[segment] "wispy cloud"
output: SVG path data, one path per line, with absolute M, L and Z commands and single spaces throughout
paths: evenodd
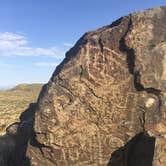
M 65 50 L 63 49 L 61 49 L 55 46 L 47 48 L 37 47 L 35 47 L 29 46 L 29 44 L 28 40 L 25 35 L 21 34 L 18 34 L 6 32 L 4 33 L 0 33 L 0 56 L 42 56 L 59 57 L 63 57 L 65 52 Z
M 56 67 L 58 64 L 59 63 L 47 62 L 37 62 L 33 65 L 40 67 Z
M 64 43 L 62 44 L 66 47 L 73 47 L 74 44 L 70 43 Z

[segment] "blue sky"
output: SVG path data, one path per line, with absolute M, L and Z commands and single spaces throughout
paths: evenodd
M 64 53 L 87 31 L 95 29 L 108 24 L 120 17 L 129 13 L 140 10 L 157 6 L 166 5 L 166 0 L 147 0 L 143 1 L 139 0 L 70 0 L 0 0 L 0 78 L 0 86 L 17 85 L 15 84 L 24 83 L 47 82 L 49 79 L 57 64 L 61 62 L 64 57 Z

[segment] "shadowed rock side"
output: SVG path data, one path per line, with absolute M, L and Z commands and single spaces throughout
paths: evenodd
M 57 67 L 50 80 L 43 88 L 40 94 L 37 104 L 32 110 L 32 114 L 29 116 L 27 111 L 21 117 L 21 123 L 19 127 L 22 134 L 17 134 L 21 140 L 17 142 L 15 156 L 20 148 L 20 142 L 24 139 L 22 152 L 19 156 L 24 165 L 56 166 L 103 166 L 108 164 L 111 166 L 152 166 L 166 166 L 166 64 L 166 7 L 159 7 L 157 8 L 148 10 L 132 14 L 121 18 L 110 25 L 104 27 L 97 30 L 86 33 L 66 55 L 64 61 Z M 21 124 L 28 124 L 24 129 Z M 145 155 L 145 162 L 141 157 Z M 24 134 L 27 130 L 29 134 Z
M 5 90 L 0 90 L 0 136 L 4 135 L 5 133 L 5 129 L 11 124 L 19 120 L 19 117 L 22 112 L 27 108 L 30 103 L 35 102 L 36 102 L 40 91 L 42 87 L 42 84 L 20 84 L 15 87 L 11 89 Z
M 86 33 L 66 55 L 65 59 L 56 69 L 49 82 L 44 86 L 42 91 L 38 100 L 38 108 L 35 117 L 34 127 L 35 133 L 35 139 L 44 147 L 38 148 L 28 144 L 27 155 L 31 161 L 31 165 L 50 166 L 56 165 L 71 166 L 76 166 L 89 165 L 100 166 L 107 165 L 109 160 L 111 164 L 114 162 L 113 158 L 110 160 L 111 154 L 113 157 L 115 153 L 121 147 L 126 150 L 120 156 L 124 153 L 128 157 L 124 159 L 131 165 L 136 165 L 133 161 L 138 161 L 140 156 L 145 155 L 147 159 L 144 163 L 141 158 L 138 164 L 147 165 L 162 166 L 166 166 L 166 100 L 166 23 L 166 7 L 160 7 L 136 13 L 123 17 L 110 25 L 104 27 L 97 30 Z M 124 161 L 120 161 L 115 165 L 119 165 Z M 143 146 L 145 147 L 143 152 Z
M 28 141 L 31 143 L 33 140 L 33 129 L 34 117 L 36 108 L 36 104 L 34 103 L 32 103 L 27 110 L 24 111 L 20 116 L 20 122 L 17 122 L 10 125 L 6 130 L 6 135 L 0 137 L 0 166 L 21 166 L 23 165 L 28 166 L 32 165 L 30 163 L 30 160 L 27 156 L 26 158 L 26 153 Z
M 155 138 L 148 135 L 144 133 L 139 133 L 141 134 L 138 134 L 128 142 L 125 146 L 120 148 L 114 152 L 112 154 L 110 161 L 107 166 L 152 166 L 153 158 L 154 154 L 155 142 Z

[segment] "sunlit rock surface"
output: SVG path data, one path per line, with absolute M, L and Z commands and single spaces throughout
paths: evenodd
M 149 166 L 153 163 L 154 166 L 166 166 L 166 7 L 159 7 L 157 8 L 139 12 L 121 18 L 110 25 L 101 28 L 97 30 L 85 33 L 71 50 L 66 53 L 66 58 L 56 69 L 47 85 L 42 89 L 38 102 L 38 108 L 36 112 L 34 127 L 36 140 L 43 146 L 40 148 L 29 144 L 27 154 L 31 161 L 31 165 L 50 166 L 56 165 L 71 166 L 103 166 L 108 164 L 112 166 L 119 166 L 134 165 Z M 125 150 L 125 157 L 119 157 L 113 154 L 121 148 Z M 137 161 L 143 161 L 140 157 L 144 157 L 145 162 L 140 163 Z M 128 143 L 132 153 L 128 149 Z M 120 156 L 124 153 L 120 151 Z M 139 147 L 144 146 L 143 150 Z M 143 154 L 142 156 L 137 154 Z

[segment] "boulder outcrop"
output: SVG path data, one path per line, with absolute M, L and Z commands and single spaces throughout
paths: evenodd
M 123 17 L 109 25 L 101 28 L 97 30 L 86 33 L 81 37 L 74 47 L 67 52 L 65 58 L 61 64 L 57 67 L 50 80 L 43 88 L 38 99 L 35 116 L 33 119 L 33 131 L 27 149 L 26 155 L 33 166 L 37 165 L 44 166 L 102 166 L 106 165 L 115 166 L 153 166 L 166 166 L 166 7 L 159 7 L 139 12 Z
M 61 64 L 57 67 L 50 80 L 44 87 L 38 100 L 38 108 L 36 112 L 34 124 L 35 138 L 42 145 L 41 149 L 29 144 L 27 154 L 31 161 L 32 165 L 49 166 L 57 165 L 60 166 L 77 166 L 88 165 L 101 166 L 105 165 L 116 166 L 139 165 L 144 166 L 148 166 L 152 165 L 152 160 L 154 166 L 166 166 L 166 7 L 159 7 L 136 13 L 123 17 L 109 25 L 101 28 L 97 30 L 86 33 L 81 37 L 74 47 L 66 53 L 66 57 Z

